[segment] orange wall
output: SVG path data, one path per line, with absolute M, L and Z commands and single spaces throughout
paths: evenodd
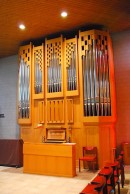
M 130 142 L 130 31 L 124 31 L 126 32 L 115 33 L 117 34 L 112 34 L 113 49 L 114 55 L 115 74 L 116 90 L 116 97 L 117 115 L 116 133 L 117 143 L 117 147 L 121 148 L 120 147 L 121 143 L 124 142 Z

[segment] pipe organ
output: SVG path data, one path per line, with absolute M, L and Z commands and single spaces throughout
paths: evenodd
M 102 166 L 104 161 L 113 158 L 113 147 L 115 147 L 115 125 L 116 119 L 115 96 L 114 70 L 112 46 L 110 36 L 107 32 L 96 30 L 88 30 L 90 31 L 79 32 L 79 35 L 69 39 L 63 38 L 62 36 L 54 39 L 46 39 L 44 44 L 40 46 L 32 46 L 32 44 L 20 47 L 19 52 L 18 103 L 18 124 L 20 125 L 21 137 L 25 142 L 42 142 L 47 136 L 47 128 L 56 129 L 60 129 L 64 128 L 66 133 L 66 141 L 76 142 L 76 160 L 82 155 L 82 147 L 87 145 L 90 146 L 97 146 L 98 150 L 98 156 L 99 166 Z

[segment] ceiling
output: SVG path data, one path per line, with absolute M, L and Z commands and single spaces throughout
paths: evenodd
M 130 0 L 1 0 L 0 3 L 0 58 L 9 56 L 17 54 L 20 45 L 28 44 L 31 41 L 34 45 L 40 43 L 44 41 L 45 37 L 49 38 L 49 37 L 60 34 L 66 35 L 79 30 L 93 28 L 100 28 L 104 30 L 107 30 L 111 33 L 116 33 L 121 31 L 130 30 Z M 61 18 L 60 13 L 64 10 L 68 12 L 68 18 Z M 23 23 L 26 25 L 26 29 L 22 32 L 18 27 L 19 23 Z

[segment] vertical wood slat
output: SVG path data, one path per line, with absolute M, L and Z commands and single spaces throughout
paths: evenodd
M 55 101 L 53 100 L 50 101 L 51 109 L 51 120 L 50 120 L 52 123 L 55 122 Z
M 51 105 L 50 101 L 47 101 L 47 112 L 46 110 L 47 118 L 47 122 L 48 124 L 51 120 Z
M 73 107 L 74 109 L 73 104 L 73 99 L 67 99 L 67 122 L 69 123 L 73 123 L 74 121 L 74 115 L 72 114 L 74 114 L 73 110 L 74 112 Z
M 60 115 L 59 113 L 60 120 L 59 118 L 60 122 L 60 123 L 64 123 L 64 119 L 65 109 L 64 104 L 64 100 L 59 100 L 59 111 Z
M 33 115 L 33 124 L 35 128 L 38 126 L 39 122 L 39 117 L 38 104 L 38 100 L 35 100 L 34 102 Z
M 39 114 L 39 123 L 42 123 L 43 125 L 44 121 L 44 101 L 39 101 L 38 104 L 39 112 L 38 110 Z
M 60 123 L 64 123 L 64 110 L 65 112 L 64 107 L 64 100 L 48 100 L 47 103 L 47 123 L 56 123 L 54 124 L 58 123 L 56 124 Z
M 60 122 L 59 113 L 60 115 L 59 110 L 59 100 L 58 100 L 56 101 L 55 102 L 55 118 L 56 124 L 58 122 L 59 123 Z

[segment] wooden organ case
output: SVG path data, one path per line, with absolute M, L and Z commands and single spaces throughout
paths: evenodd
M 71 39 L 67 39 L 62 37 L 51 39 L 46 39 L 45 44 L 36 47 L 29 45 L 30 49 L 30 57 L 31 61 L 29 62 L 30 72 L 28 76 L 28 65 L 25 69 L 26 64 L 23 53 L 26 47 L 20 47 L 19 61 L 19 71 L 18 120 L 21 131 L 21 137 L 25 142 L 40 143 L 46 139 L 47 129 L 60 129 L 64 128 L 66 132 L 66 141 L 76 143 L 76 161 L 82 154 L 82 146 L 97 146 L 98 150 L 98 158 L 99 168 L 103 165 L 104 161 L 113 159 L 113 149 L 115 146 L 115 127 L 116 117 L 115 94 L 114 72 L 113 55 L 111 40 L 109 35 L 107 32 L 96 30 L 88 30 L 90 31 L 79 32 L 79 36 Z M 29 104 L 26 107 L 26 97 Z M 29 99 L 26 95 L 28 96 L 28 91 L 30 91 Z M 21 81 L 21 77 L 24 78 L 24 82 Z M 21 65 L 24 70 L 21 71 Z

